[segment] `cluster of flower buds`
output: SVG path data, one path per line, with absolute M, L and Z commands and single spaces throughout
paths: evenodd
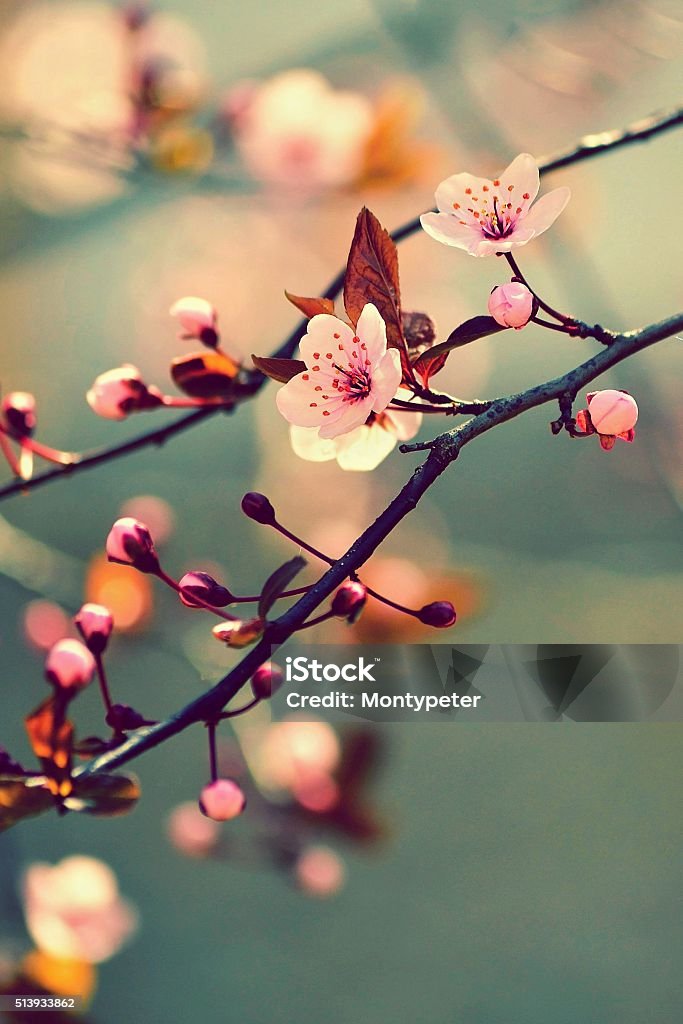
M 86 395 L 88 403 L 95 413 L 107 419 L 121 420 L 134 413 L 166 407 L 179 408 L 191 408 L 229 404 L 233 401 L 236 384 L 242 365 L 221 349 L 217 323 L 217 312 L 213 305 L 204 298 L 189 296 L 176 301 L 169 312 L 179 323 L 182 329 L 180 335 L 183 340 L 195 340 L 211 350 L 210 354 L 202 351 L 174 359 L 171 365 L 171 374 L 176 384 L 186 395 L 182 397 L 164 394 L 157 387 L 146 384 L 139 369 L 132 364 L 124 364 L 99 375 Z

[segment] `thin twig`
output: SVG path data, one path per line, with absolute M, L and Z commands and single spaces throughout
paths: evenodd
M 539 160 L 539 170 L 543 174 L 604 154 L 624 145 L 643 141 L 683 124 L 683 106 L 660 112 L 632 123 L 624 129 L 586 135 L 573 146 Z M 34 476 L 29 481 L 15 481 L 0 489 L 0 501 L 18 493 L 27 492 L 68 474 L 73 474 L 148 447 L 162 444 L 167 440 L 217 413 L 217 408 L 203 408 L 163 428 L 143 433 L 127 442 L 75 457 L 73 464 L 55 468 Z M 278 349 L 273 353 L 273 357 L 283 358 L 291 357 L 306 329 L 307 319 L 303 318 Z M 257 393 L 267 380 L 264 376 L 254 371 L 246 375 L 248 382 L 236 405 Z M 394 231 L 391 236 L 396 244 L 416 233 L 420 228 L 420 216 L 416 216 Z M 335 299 L 343 289 L 344 275 L 343 269 L 332 280 L 324 294 L 326 298 Z M 464 403 L 460 403 L 462 412 L 476 412 Z

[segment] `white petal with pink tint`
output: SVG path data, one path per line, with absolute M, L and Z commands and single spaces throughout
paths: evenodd
M 504 196 L 509 186 L 513 186 L 512 194 L 517 198 L 522 197 L 528 194 L 528 198 L 523 200 L 530 204 L 534 202 L 540 187 L 540 176 L 538 166 L 533 156 L 527 153 L 517 155 L 500 176 L 501 188 Z
M 396 437 L 391 433 L 374 425 L 370 426 L 363 425 L 355 431 L 341 438 L 337 454 L 337 460 L 341 469 L 353 471 L 370 471 L 376 468 L 393 450 L 396 444 Z
M 383 411 L 395 395 L 401 381 L 402 373 L 400 355 L 397 349 L 392 348 L 381 358 L 373 375 L 374 395 L 374 400 L 372 404 L 372 411 L 378 413 Z
M 321 439 L 316 428 L 293 425 L 290 428 L 290 440 L 294 453 L 304 460 L 312 462 L 327 462 L 335 459 L 337 452 L 337 442 L 333 439 Z
M 541 234 L 550 227 L 565 208 L 571 196 L 569 188 L 565 187 L 560 187 L 546 194 L 539 199 L 524 219 L 524 228 L 533 230 L 534 237 Z

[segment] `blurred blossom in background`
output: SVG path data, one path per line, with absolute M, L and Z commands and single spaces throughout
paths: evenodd
M 94 416 L 84 397 L 99 373 L 132 362 L 149 384 L 170 391 L 169 361 L 191 351 L 167 310 L 182 296 L 204 296 L 218 312 L 222 343 L 236 359 L 274 350 L 297 321 L 282 292 L 319 296 L 346 260 L 357 212 L 365 203 L 389 230 L 431 207 L 437 182 L 466 168 L 491 177 L 521 151 L 541 155 L 674 104 L 680 91 L 683 17 L 677 0 L 484 1 L 394 0 L 146 5 L 6 0 L 0 11 L 0 301 L 3 310 L 2 387 L 37 395 L 40 437 L 67 451 L 114 443 L 174 417 L 170 410 L 116 423 Z M 0 965 L 52 990 L 93 991 L 95 962 L 103 961 L 90 1014 L 101 1024 L 130 1020 L 324 1020 L 330 1023 L 462 1019 L 472 1023 L 619 1020 L 624 1024 L 668 1024 L 680 1016 L 680 980 L 670 972 L 681 931 L 675 906 L 681 737 L 675 727 L 529 727 L 433 725 L 372 730 L 386 767 L 374 778 L 375 749 L 324 722 L 272 721 L 261 709 L 221 729 L 221 769 L 249 792 L 245 815 L 220 825 L 200 814 L 195 799 L 208 780 L 204 729 L 191 729 L 140 761 L 144 797 L 130 818 L 102 821 L 79 815 L 33 819 L 0 839 Z M 103 542 L 118 515 L 148 523 L 170 572 L 208 571 L 237 593 L 251 594 L 292 551 L 289 543 L 238 514 L 243 492 L 266 492 L 284 524 L 330 556 L 341 554 L 407 480 L 417 460 L 394 449 L 373 472 L 359 473 L 296 458 L 271 385 L 232 416 L 216 416 L 171 442 L 5 502 L 0 511 L 0 634 L 4 678 L 1 743 L 21 760 L 28 754 L 22 718 L 45 695 L 41 663 L 50 644 L 74 634 L 71 617 L 85 599 L 111 608 L 116 627 L 108 663 L 117 698 L 157 718 L 169 715 L 227 672 L 239 655 L 214 642 L 203 618 L 142 574 L 106 561 Z M 680 641 L 683 487 L 679 346 L 671 340 L 607 374 L 598 387 L 625 389 L 639 398 L 638 444 L 612 450 L 550 436 L 547 408 L 520 418 L 473 444 L 362 571 L 365 582 L 416 607 L 445 598 L 456 604 L 459 624 L 440 643 L 675 642 Z M 570 186 L 573 199 L 554 228 L 523 251 L 523 270 L 555 306 L 621 330 L 663 318 L 683 304 L 676 203 L 664 231 L 643 200 L 670 189 L 683 155 L 681 133 L 671 132 L 647 144 L 556 172 L 542 187 Z M 467 398 L 506 394 L 565 372 L 595 347 L 527 326 L 455 352 L 434 385 Z M 440 340 L 466 318 L 486 313 L 490 292 L 509 277 L 497 259 L 476 262 L 419 234 L 399 246 L 404 309 L 431 314 Z M 311 641 L 431 642 L 435 634 L 417 621 L 369 600 L 355 626 L 333 620 L 309 631 Z M 79 709 L 79 736 L 97 735 L 103 717 L 92 686 Z M 301 580 L 313 581 L 323 567 L 310 558 Z M 418 438 L 434 433 L 434 417 L 425 416 Z

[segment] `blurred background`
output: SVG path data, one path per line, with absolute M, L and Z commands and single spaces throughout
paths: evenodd
M 139 366 L 148 382 L 170 391 L 169 359 L 190 351 L 167 312 L 181 295 L 200 295 L 217 306 L 225 347 L 243 358 L 275 349 L 297 320 L 282 291 L 318 295 L 345 261 L 357 211 L 366 203 L 389 230 L 431 206 L 437 182 L 460 169 L 493 176 L 520 150 L 545 155 L 587 133 L 619 126 L 677 102 L 683 40 L 680 4 L 665 0 L 594 2 L 388 0 L 254 5 L 173 1 L 151 12 L 100 3 L 4 2 L 0 11 L 2 389 L 36 394 L 39 440 L 72 451 L 123 440 L 171 415 L 148 413 L 119 424 L 97 418 L 84 400 L 95 375 L 126 361 Z M 28 943 L 17 893 L 24 865 L 80 852 L 107 860 L 139 914 L 139 934 L 100 973 L 91 1016 L 97 1020 L 271 1020 L 501 1022 L 672 1021 L 680 1010 L 677 836 L 680 826 L 680 732 L 676 726 L 453 726 L 384 727 L 383 766 L 371 796 L 386 826 L 374 845 L 335 835 L 347 882 L 330 902 L 310 901 L 281 869 L 246 870 L 214 858 L 187 860 L 165 836 L 164 818 L 179 801 L 194 800 L 206 773 L 203 734 L 192 730 L 142 760 L 143 802 L 131 818 L 118 822 L 47 818 L 27 823 L 0 840 L 4 895 L 0 942 L 9 960 Z M 238 514 L 245 490 L 267 492 L 285 524 L 332 554 L 340 553 L 404 483 L 417 457 L 394 454 L 371 475 L 295 460 L 270 387 L 231 418 L 216 416 L 168 444 L 5 502 L 0 509 L 0 626 L 5 682 L 0 741 L 21 759 L 28 750 L 20 719 L 44 696 L 41 658 L 85 597 L 113 606 L 118 629 L 109 665 L 117 697 L 155 718 L 169 713 L 227 671 L 235 657 L 210 639 L 205 620 L 133 573 L 109 569 L 100 556 L 109 527 L 118 514 L 136 515 L 153 527 L 168 571 L 210 570 L 238 592 L 251 592 L 292 549 Z M 641 408 L 636 442 L 610 451 L 549 435 L 550 409 L 535 410 L 473 444 L 375 557 L 364 578 L 414 605 L 451 598 L 461 614 L 455 631 L 437 638 L 465 643 L 680 642 L 683 458 L 678 379 L 681 341 L 672 338 L 600 381 L 633 392 Z M 520 253 L 520 265 L 545 299 L 588 320 L 624 330 L 666 317 L 683 304 L 676 182 L 683 150 L 679 133 L 549 175 L 544 186 L 570 185 L 573 200 L 552 230 Z M 595 349 L 532 327 L 479 342 L 454 354 L 435 384 L 467 398 L 505 394 L 564 372 Z M 421 233 L 399 247 L 404 308 L 429 311 L 444 338 L 461 320 L 482 312 L 502 267 L 436 244 Z M 304 79 L 299 107 L 320 161 L 290 144 L 285 113 L 275 133 L 267 111 L 287 109 L 282 72 L 311 68 L 329 81 Z M 310 639 L 415 641 L 427 637 L 374 606 L 350 630 L 335 624 Z M 99 727 L 96 694 L 87 693 L 78 715 L 84 734 Z

